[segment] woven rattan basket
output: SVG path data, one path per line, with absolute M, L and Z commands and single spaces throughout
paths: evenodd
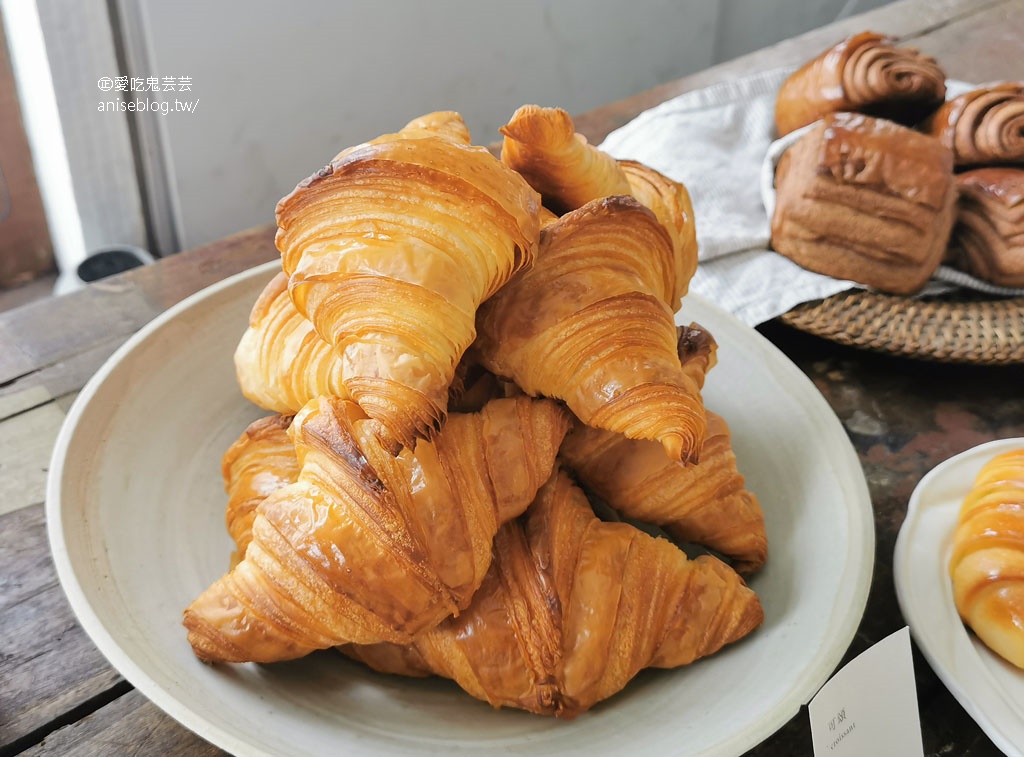
M 843 344 L 916 358 L 945 362 L 995 365 L 1024 363 L 1024 298 L 997 299 L 965 298 L 912 299 L 859 290 L 850 290 L 820 301 L 803 304 L 780 317 L 783 322 L 795 328 Z

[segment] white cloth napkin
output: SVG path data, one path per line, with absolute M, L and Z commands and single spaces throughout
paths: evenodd
M 718 304 L 752 326 L 771 319 L 804 302 L 820 299 L 860 285 L 810 272 L 769 249 L 770 219 L 774 206 L 774 168 L 781 154 L 811 126 L 773 142 L 776 91 L 794 68 L 779 68 L 686 93 L 640 114 L 636 119 L 610 134 L 599 147 L 617 158 L 638 160 L 685 184 L 692 197 L 697 227 L 700 265 L 689 289 Z M 1002 289 L 944 266 L 925 290 L 930 294 L 950 288 L 951 284 L 996 294 L 1024 294 L 1024 290 Z M 969 90 L 973 85 L 951 81 L 947 83 L 949 98 Z

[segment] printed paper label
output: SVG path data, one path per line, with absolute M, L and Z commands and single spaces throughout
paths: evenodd
M 848 663 L 825 684 L 808 705 L 815 757 L 861 757 L 868 754 L 877 757 L 924 757 L 911 649 L 909 628 L 905 627 L 876 644 Z

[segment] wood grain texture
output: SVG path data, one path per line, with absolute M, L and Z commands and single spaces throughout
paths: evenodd
M 56 299 L 42 300 L 0 315 L 0 343 L 6 346 L 0 353 L 0 385 L 29 377 L 33 373 L 118 337 L 122 341 L 164 310 L 193 293 L 228 276 L 276 258 L 278 254 L 273 244 L 274 227 L 266 226 L 249 230 L 200 248 L 164 259 L 159 264 L 138 268 L 90 285 L 79 291 Z
M 42 740 L 28 754 L 221 754 L 132 692 L 83 711 L 123 684 L 78 628 L 56 582 L 43 533 L 38 474 L 16 473 L 23 486 L 7 485 L 10 453 L 25 467 L 45 465 L 58 416 L 98 364 L 131 333 L 174 302 L 223 277 L 276 257 L 270 228 L 265 226 L 171 258 L 157 265 L 132 271 L 69 297 L 0 315 L 0 419 L 0 486 L 19 508 L 0 517 L 0 746 L 32 733 Z M 927 365 L 852 350 L 772 324 L 761 328 L 814 381 L 846 426 L 867 475 L 876 515 L 877 546 L 875 572 L 867 609 L 848 659 L 903 625 L 893 589 L 891 555 L 910 492 L 926 471 L 945 458 L 988 439 L 1024 434 L 1024 400 L 1020 396 L 1022 370 Z M 595 142 L 642 110 L 677 94 L 765 68 L 802 62 L 848 33 L 868 28 L 896 34 L 940 58 L 950 75 L 976 81 L 1006 77 L 1024 49 L 1024 0 L 905 0 L 579 116 L 577 126 Z M 919 656 L 915 660 L 926 754 L 993 757 L 999 753 Z M 802 713 L 750 754 L 757 757 L 811 753 L 806 712 Z M 64 715 L 77 721 L 45 735 Z
M 134 689 L 79 721 L 51 733 L 41 743 L 23 752 L 28 757 L 92 757 L 96 755 L 116 755 L 120 757 L 133 757 L 137 755 L 159 755 L 163 757 L 212 757 L 227 754 L 183 728 L 165 715 Z
M 109 665 L 77 623 L 58 583 L 47 542 L 42 505 L 37 504 L 0 517 L 0 754 L 8 746 L 46 728 L 48 724 L 119 683 L 122 678 Z
M 0 421 L 0 515 L 43 501 L 50 456 L 66 412 L 52 401 Z

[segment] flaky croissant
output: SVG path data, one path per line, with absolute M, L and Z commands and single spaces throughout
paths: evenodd
M 631 195 L 652 211 L 668 232 L 673 244 L 673 258 L 676 265 L 675 273 L 677 285 L 672 298 L 665 303 L 675 312 L 680 308 L 682 298 L 687 292 L 689 283 L 698 268 L 698 250 L 693 207 L 688 191 L 684 185 L 637 161 L 623 160 L 618 162 L 629 183 Z
M 961 508 L 958 525 L 953 538 L 953 553 L 950 564 L 955 603 L 961 617 L 990 649 L 1018 667 L 1024 668 L 1024 448 L 997 456 L 983 467 Z
M 444 419 L 448 387 L 461 355 L 474 339 L 474 316 L 480 303 L 500 288 L 517 270 L 533 262 L 539 233 L 539 197 L 520 176 L 493 157 L 485 148 L 466 146 L 459 130 L 442 118 L 441 124 L 415 121 L 407 129 L 349 149 L 279 202 L 277 242 L 294 304 L 342 358 L 342 377 L 347 392 L 370 417 L 377 419 L 392 451 L 432 432 Z
M 673 311 L 678 310 L 697 266 L 697 244 L 692 202 L 684 185 L 637 161 L 625 160 L 617 161 L 599 149 L 588 144 L 584 136 L 576 133 L 572 118 L 562 109 L 522 106 L 503 129 L 502 160 L 525 176 L 528 182 L 543 195 L 546 204 L 562 213 L 577 209 L 590 201 L 610 196 L 628 194 L 653 211 L 671 237 L 673 244 L 677 289 L 666 302 Z
M 748 574 L 761 569 L 767 557 L 767 541 L 763 512 L 755 495 L 746 489 L 743 476 L 739 473 L 728 426 L 723 418 L 707 410 L 707 429 L 698 465 L 685 467 L 668 459 L 660 445 L 646 440 L 632 440 L 612 432 L 591 428 L 577 422 L 564 439 L 558 455 L 563 463 L 575 472 L 582 484 L 625 517 L 658 525 L 680 541 L 703 545 L 731 559 L 737 572 Z M 712 336 L 696 323 L 679 330 L 679 352 L 684 371 L 702 386 L 707 372 L 715 364 L 717 346 Z
M 613 157 L 588 144 L 586 138 L 576 132 L 573 121 L 567 112 L 558 108 L 544 108 L 534 105 L 524 105 L 515 112 L 507 124 L 499 129 L 504 136 L 501 154 L 502 161 L 520 174 L 542 195 L 545 205 L 559 214 L 576 209 L 593 200 L 608 196 L 630 194 L 629 180 Z
M 927 121 L 924 129 L 937 137 L 945 146 L 953 151 L 956 166 L 984 165 L 1000 163 L 1024 163 L 1024 82 L 1000 84 L 971 91 L 945 102 Z
M 708 426 L 698 465 L 685 467 L 668 459 L 659 445 L 645 440 L 631 440 L 619 434 L 577 425 L 563 442 L 559 455 L 565 464 L 577 473 L 581 482 L 625 517 L 661 526 L 679 541 L 703 545 L 731 559 L 737 572 L 748 574 L 760 570 L 767 556 L 767 542 L 763 513 L 755 495 L 746 490 L 743 476 L 738 471 L 728 426 L 722 417 L 707 411 Z
M 294 444 L 288 432 L 292 420 L 291 416 L 276 415 L 252 422 L 222 458 L 222 473 L 229 498 L 225 516 L 228 531 L 237 546 L 231 561 L 232 567 L 242 558 L 251 539 L 252 526 L 258 505 L 277 490 L 295 482 L 298 476 L 299 468 Z
M 682 370 L 676 350 L 676 329 L 668 301 L 676 289 L 672 242 L 652 212 L 631 197 L 617 196 L 589 203 L 545 228 L 536 265 L 515 278 L 481 308 L 478 318 L 478 347 L 483 365 L 498 376 L 512 379 L 525 393 L 563 399 L 580 420 L 588 425 L 622 433 L 629 437 L 658 440 L 672 459 L 695 461 L 703 440 L 705 420 L 698 384 Z
M 320 396 L 348 397 L 343 379 L 342 360 L 330 345 L 319 337 L 309 320 L 299 313 L 292 302 L 288 290 L 288 276 L 282 272 L 269 282 L 255 303 L 250 316 L 249 327 L 241 339 L 234 356 L 238 383 L 244 396 L 261 407 L 279 413 L 295 413 L 313 398 Z
M 495 561 L 469 609 L 422 635 L 408 648 L 385 645 L 346 647 L 342 651 L 382 672 L 421 675 L 427 672 L 454 679 L 466 692 L 497 707 L 509 706 L 570 719 L 621 690 L 644 667 L 670 668 L 687 664 L 745 636 L 763 621 L 763 611 L 757 598 L 736 573 L 715 558 L 704 556 L 692 561 L 667 540 L 652 537 L 625 523 L 602 523 L 595 518 L 582 492 L 562 473 L 549 479 L 524 517 L 503 526 L 495 540 Z
M 490 565 L 492 539 L 500 524 L 522 513 L 548 475 L 568 423 L 565 412 L 551 401 L 522 398 L 491 401 L 479 414 L 452 414 L 432 442 L 423 441 L 394 458 L 381 443 L 375 421 L 366 418 L 353 402 L 324 398 L 311 402 L 296 416 L 290 430 L 301 469 L 297 481 L 274 492 L 259 505 L 244 559 L 198 598 L 185 612 L 184 621 L 195 655 L 208 662 L 271 661 L 299 658 L 312 650 L 345 643 L 406 642 L 468 604 Z
M 775 119 L 778 135 L 782 136 L 833 112 L 854 111 L 899 122 L 909 126 L 917 123 L 943 102 L 945 95 L 945 75 L 934 60 L 912 48 L 895 47 L 891 38 L 872 32 L 862 32 L 844 40 L 807 63 L 789 77 L 780 88 L 776 102 Z

